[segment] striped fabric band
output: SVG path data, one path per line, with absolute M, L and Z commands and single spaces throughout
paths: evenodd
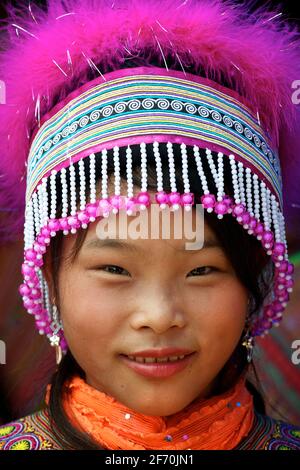
M 115 145 L 122 146 L 130 143 L 151 142 L 157 140 L 161 142 L 174 141 L 178 138 L 188 144 L 197 144 L 202 147 L 209 143 L 211 148 L 223 150 L 226 155 L 232 153 L 245 164 L 260 174 L 276 197 L 282 208 L 282 182 L 280 165 L 277 151 L 271 148 L 271 143 L 254 113 L 243 102 L 230 95 L 230 90 L 219 86 L 213 88 L 213 82 L 196 77 L 197 81 L 186 78 L 183 72 L 167 73 L 163 69 L 147 74 L 144 66 L 139 73 L 138 68 L 126 69 L 127 76 L 122 69 L 122 77 L 112 73 L 107 75 L 113 78 L 94 85 L 95 81 L 91 82 L 90 87 L 81 93 L 71 94 L 58 109 L 54 108 L 44 121 L 32 140 L 28 162 L 26 203 L 43 177 L 48 176 L 52 170 L 68 166 L 79 159 L 104 148 L 110 149 Z

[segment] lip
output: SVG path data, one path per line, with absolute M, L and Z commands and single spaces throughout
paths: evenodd
M 181 359 L 174 362 L 158 363 L 139 363 L 129 358 L 125 355 L 121 354 L 120 357 L 123 362 L 134 371 L 143 376 L 150 377 L 155 377 L 160 378 L 169 377 L 183 370 L 190 362 L 193 358 L 197 352 L 194 352 Z M 154 355 L 150 357 L 155 357 Z
M 179 348 L 167 347 L 169 348 L 155 349 L 150 349 L 137 352 L 128 353 L 127 355 L 129 356 L 142 357 L 152 357 L 157 358 L 170 356 L 174 356 L 187 355 L 193 353 L 194 351 L 189 350 L 185 348 Z

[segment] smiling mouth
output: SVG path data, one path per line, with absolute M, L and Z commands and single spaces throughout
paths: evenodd
M 136 373 L 146 377 L 157 378 L 166 378 L 171 376 L 185 369 L 189 363 L 194 359 L 192 358 L 196 355 L 196 351 L 192 353 L 187 355 L 181 356 L 172 356 L 164 358 L 139 357 L 129 356 L 120 353 L 120 358 L 126 366 L 133 370 Z

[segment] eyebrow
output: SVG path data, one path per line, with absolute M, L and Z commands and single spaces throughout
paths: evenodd
M 126 242 L 119 239 L 102 239 L 96 238 L 91 240 L 84 245 L 84 248 L 89 249 L 97 249 L 110 248 L 126 251 L 132 252 L 134 254 L 138 254 L 144 251 L 144 249 L 132 244 Z M 217 248 L 222 248 L 218 240 L 212 239 L 211 238 L 205 240 L 201 249 L 200 250 L 188 250 L 184 247 L 180 248 L 174 248 L 175 251 L 180 252 L 184 252 L 191 253 L 200 251 L 202 249 Z

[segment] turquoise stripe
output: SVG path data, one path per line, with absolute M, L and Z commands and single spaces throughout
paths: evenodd
M 106 135 L 110 136 L 111 132 L 120 131 L 127 129 L 128 132 L 133 129 L 139 128 L 143 129 L 139 123 L 131 125 L 129 129 L 127 122 L 125 125 L 117 126 L 110 132 L 106 131 L 102 131 L 98 132 L 94 138 L 99 137 L 102 135 Z M 189 123 L 188 125 L 183 125 L 177 126 L 172 124 L 172 129 L 177 129 L 196 130 L 198 137 L 200 132 L 198 127 L 194 126 Z M 247 151 L 240 145 L 235 143 L 229 139 L 225 139 L 225 143 L 229 141 L 235 147 L 241 149 L 244 153 L 253 158 L 253 154 Z M 204 131 L 202 128 L 201 133 L 204 135 L 213 136 L 224 137 L 222 132 L 218 133 L 209 131 Z M 51 162 L 61 157 L 65 151 L 61 151 L 49 160 L 47 160 L 47 166 L 51 166 Z M 39 172 L 33 181 L 37 181 L 39 175 L 45 171 L 43 167 Z M 155 127 L 161 128 L 163 124 L 160 122 L 155 124 Z M 81 140 L 74 149 L 74 150 L 86 140 Z M 265 169 L 266 173 L 272 178 L 272 177 L 266 167 Z M 151 124 L 147 124 L 147 128 L 151 129 Z M 47 155 L 44 155 L 43 159 L 47 159 Z M 119 115 L 114 117 L 119 120 Z M 96 123 L 94 127 L 99 127 Z M 165 126 L 170 127 L 167 123 Z M 263 166 L 260 162 L 260 166 L 263 167 Z M 242 134 L 237 134 L 240 136 Z
M 225 112 L 223 108 L 214 106 L 199 99 L 198 101 L 193 100 L 183 97 L 180 98 L 174 95 L 162 95 L 133 95 L 123 96 L 122 99 L 118 98 L 114 100 L 107 102 L 95 105 L 86 109 L 81 113 L 76 115 L 71 122 L 67 122 L 65 112 L 55 123 L 55 121 L 51 124 L 49 123 L 45 132 L 47 135 L 47 140 L 45 143 L 65 127 L 72 124 L 93 111 L 95 111 L 107 106 L 112 106 L 123 100 L 142 99 L 150 98 L 157 99 L 180 99 L 180 100 L 196 106 L 207 106 L 211 109 L 220 112 L 225 115 L 230 117 L 234 116 L 234 119 L 242 123 L 245 127 L 249 127 L 253 133 L 259 136 L 261 140 L 265 141 L 265 137 L 261 133 L 257 131 L 245 120 L 229 112 Z M 38 147 L 45 144 L 39 144 L 44 138 L 44 134 L 41 134 L 36 143 L 34 143 L 34 147 L 37 148 L 36 153 L 38 152 Z M 89 101 L 87 100 L 81 101 L 69 109 L 71 112 L 84 102 Z M 47 133 L 56 126 L 60 120 L 61 121 L 61 125 L 55 129 L 55 131 L 50 134 Z M 250 118 L 253 124 L 257 124 L 254 119 Z M 130 113 L 138 113 L 138 110 L 134 111 Z M 102 117 L 100 123 L 105 119 Z M 244 115 L 243 110 L 239 109 Z M 94 99 L 93 95 L 90 99 Z M 195 116 L 199 116 L 196 113 Z M 94 96 L 101 95 L 99 94 Z

